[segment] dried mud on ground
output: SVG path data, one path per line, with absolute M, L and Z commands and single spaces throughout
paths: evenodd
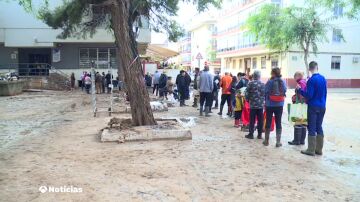
M 106 126 L 110 119 L 106 112 L 95 118 L 91 112 L 90 97 L 80 92 L 62 92 L 47 91 L 39 93 L 26 93 L 13 97 L 0 97 L 0 201 L 183 201 L 337 201 L 360 201 L 359 140 L 355 135 L 338 136 L 333 133 L 342 129 L 337 123 L 346 124 L 344 120 L 335 120 L 339 111 L 350 111 L 359 106 L 359 100 L 334 98 L 329 104 L 336 106 L 341 103 L 342 108 L 329 109 L 325 123 L 330 123 L 324 130 L 329 131 L 323 157 L 307 157 L 299 153 L 300 147 L 290 147 L 284 143 L 291 139 L 292 129 L 284 120 L 284 128 L 283 148 L 275 149 L 274 134 L 271 135 L 271 146 L 263 147 L 260 140 L 248 140 L 244 138 L 245 133 L 232 127 L 233 120 L 215 115 L 209 118 L 198 118 L 196 126 L 192 128 L 193 139 L 184 141 L 133 142 L 124 144 L 110 143 L 99 143 L 99 131 Z M 156 117 L 181 117 L 198 116 L 198 111 L 191 107 L 174 107 L 167 112 L 155 113 Z M 83 193 L 40 193 L 38 189 L 41 185 L 56 186 L 74 186 L 83 188 Z M 129 118 L 130 114 L 113 114 L 119 118 Z M 103 104 L 108 98 L 105 94 L 98 101 Z M 359 126 L 353 124 L 354 129 Z

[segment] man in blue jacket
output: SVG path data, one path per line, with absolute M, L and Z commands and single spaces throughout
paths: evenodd
M 308 115 L 307 113 L 308 119 L 308 132 L 309 130 L 308 139 L 308 146 L 307 150 L 300 151 L 302 153 L 308 155 L 314 156 L 315 154 L 322 155 L 322 151 L 324 140 L 324 134 L 322 124 L 326 109 L 327 87 L 327 83 L 325 77 L 318 73 L 318 65 L 315 61 L 311 61 L 309 65 L 309 70 L 312 76 L 307 82 L 307 86 L 306 90 L 302 90 L 298 85 L 297 89 L 300 93 L 300 94 L 306 98 L 308 106 Z

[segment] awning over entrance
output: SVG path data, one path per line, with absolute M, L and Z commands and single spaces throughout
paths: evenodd
M 149 57 L 153 59 L 154 60 L 163 60 L 172 57 L 176 56 L 179 54 L 178 52 L 161 46 L 152 44 L 149 44 L 147 48 L 146 53 L 145 55 L 142 55 L 142 57 Z

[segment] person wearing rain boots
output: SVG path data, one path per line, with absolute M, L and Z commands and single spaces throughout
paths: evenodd
M 265 95 L 265 85 L 260 81 L 261 73 L 260 71 L 256 70 L 255 70 L 253 74 L 253 81 L 249 82 L 245 92 L 245 97 L 248 102 L 249 102 L 250 106 L 250 117 L 249 130 L 249 134 L 245 136 L 246 138 L 250 139 L 254 139 L 254 129 L 256 120 L 256 118 L 258 122 L 257 124 L 258 134 L 257 138 L 262 140 L 263 124 L 263 111 Z
M 308 147 L 306 150 L 302 150 L 301 153 L 307 155 L 314 156 L 315 154 L 320 155 L 324 154 L 322 152 L 324 141 L 324 134 L 322 126 L 323 120 L 325 113 L 326 109 L 327 89 L 327 82 L 324 76 L 320 75 L 318 72 L 318 65 L 315 61 L 311 61 L 309 65 L 309 71 L 311 74 L 311 76 L 307 83 L 306 91 L 301 89 L 300 85 L 297 86 L 297 90 L 300 94 L 306 98 L 308 105 L 307 119 L 308 123 L 308 132 L 309 130 L 308 139 Z
M 200 116 L 202 116 L 204 110 L 205 109 L 205 116 L 209 116 L 210 111 L 212 104 L 212 94 L 214 85 L 213 84 L 213 76 L 209 71 L 209 66 L 206 65 L 200 75 L 199 81 L 200 101 Z M 205 103 L 205 108 L 204 109 L 204 106 Z
M 294 138 L 293 140 L 288 142 L 289 145 L 304 145 L 305 143 L 306 134 L 307 132 L 306 125 L 299 124 L 294 126 Z M 306 81 L 304 78 L 304 73 L 299 71 L 298 71 L 294 74 L 294 78 L 297 83 L 301 88 L 301 89 L 305 91 L 306 89 Z M 292 102 L 293 104 L 304 103 L 306 102 L 306 99 L 298 92 L 300 91 L 295 91 L 295 95 L 292 96 Z
M 282 145 L 281 141 L 282 129 L 282 124 L 281 122 L 285 97 L 287 89 L 285 83 L 282 79 L 281 72 L 280 68 L 277 67 L 272 69 L 271 74 L 270 80 L 266 83 L 265 88 L 265 106 L 266 114 L 265 135 L 265 139 L 263 143 L 265 146 L 269 146 L 269 139 L 270 133 L 273 114 L 275 115 L 276 131 L 276 147 L 281 147 Z
M 234 106 L 234 116 L 235 120 L 234 127 L 238 128 L 240 127 L 240 123 L 242 112 L 242 110 L 244 106 L 244 96 L 242 94 L 240 89 L 236 91 L 235 103 L 233 104 Z

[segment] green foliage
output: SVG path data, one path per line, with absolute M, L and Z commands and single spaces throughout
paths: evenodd
M 247 24 L 249 31 L 256 36 L 257 39 L 263 44 L 270 49 L 275 50 L 280 52 L 287 51 L 295 45 L 303 49 L 306 55 L 311 49 L 316 53 L 318 49 L 317 43 L 326 40 L 326 36 L 327 30 L 331 27 L 327 20 L 328 19 L 321 19 L 314 6 L 302 7 L 294 7 L 280 8 L 272 4 L 264 5 L 257 14 L 253 15 L 248 19 Z
M 42 7 L 38 12 L 38 16 L 48 25 L 56 29 L 62 29 L 63 31 L 60 37 L 62 38 L 66 38 L 71 36 L 84 37 L 90 36 L 96 32 L 96 28 L 103 27 L 111 29 L 111 16 L 109 10 L 109 6 L 113 0 L 65 0 L 62 5 L 53 10 L 52 10 L 47 6 Z M 194 4 L 197 7 L 198 11 L 204 11 L 211 5 L 219 7 L 222 1 L 223 0 L 130 0 L 129 10 L 130 14 L 128 21 L 130 27 L 135 22 L 138 16 L 142 15 L 149 18 L 151 28 L 156 31 L 168 33 L 169 40 L 176 41 L 184 33 L 182 28 L 173 20 L 173 16 L 176 16 L 179 9 L 178 5 L 180 1 Z M 19 4 L 23 6 L 27 10 L 33 10 L 32 6 L 33 4 L 32 0 L 18 0 Z M 96 15 L 89 19 L 84 16 L 89 16 L 96 9 Z M 48 1 L 49 0 L 43 0 L 46 6 Z
M 345 11 L 344 10 L 344 15 L 350 18 L 354 18 L 359 19 L 360 11 L 360 0 L 308 0 L 312 3 L 319 5 L 324 6 L 331 10 L 335 8 L 334 7 L 335 5 L 339 5 L 343 7 Z

